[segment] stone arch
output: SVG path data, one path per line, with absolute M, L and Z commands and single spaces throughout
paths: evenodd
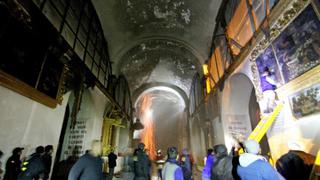
M 222 94 L 222 99 L 221 114 L 225 143 L 229 150 L 235 144 L 237 140 L 241 141 L 245 140 L 252 130 L 251 121 L 249 111 L 249 104 L 254 87 L 251 81 L 245 74 L 241 73 L 236 73 L 229 78 L 225 81 L 225 85 Z

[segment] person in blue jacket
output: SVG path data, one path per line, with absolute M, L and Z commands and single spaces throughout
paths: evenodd
M 68 180 L 103 180 L 103 174 L 102 170 L 103 166 L 103 161 L 101 157 L 100 158 L 102 151 L 101 142 L 98 140 L 93 140 L 92 145 L 92 149 L 87 153 L 80 157 L 80 159 L 74 164 L 69 173 Z
M 183 172 L 181 167 L 178 165 L 177 158 L 178 152 L 176 147 L 171 147 L 167 149 L 168 159 L 165 164 L 162 170 L 162 179 L 165 180 L 184 180 Z
M 211 148 L 207 150 L 207 154 L 206 161 L 204 168 L 202 172 L 202 180 L 210 180 L 211 178 L 211 170 L 214 163 L 214 160 L 213 149 Z
M 237 168 L 237 172 L 241 179 L 244 180 L 280 180 L 280 176 L 277 172 L 266 160 L 263 156 L 258 155 L 260 151 L 260 146 L 256 141 L 252 140 L 248 140 L 244 142 L 244 145 L 246 153 L 240 155 L 239 160 L 239 164 Z

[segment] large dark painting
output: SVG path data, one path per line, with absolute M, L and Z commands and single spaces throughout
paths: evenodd
M 0 53 L 1 57 L 0 62 L 0 71 L 13 77 L 19 80 L 19 85 L 26 84 L 35 89 L 45 94 L 53 99 L 56 99 L 59 89 L 60 80 L 63 69 L 63 64 L 59 59 L 65 50 L 62 42 L 58 40 L 57 34 L 46 19 L 38 14 L 40 12 L 31 10 L 30 12 L 32 20 L 28 26 L 20 22 L 20 20 L 13 16 L 11 11 L 4 6 L 0 6 Z
M 60 82 L 61 77 L 63 69 L 63 64 L 57 59 L 53 56 L 48 56 L 44 64 L 42 72 L 40 78 L 41 76 L 37 89 L 40 91 L 46 94 L 54 99 L 56 99 L 58 94 Z
M 285 82 L 288 82 L 304 73 L 319 64 L 320 64 L 320 23 L 319 19 L 313 8 L 310 4 L 279 36 L 273 43 L 275 50 Z

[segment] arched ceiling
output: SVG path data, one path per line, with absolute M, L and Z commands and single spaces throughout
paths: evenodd
M 208 59 L 215 22 L 216 15 L 222 0 L 122 0 L 92 0 L 101 22 L 108 45 L 110 57 L 112 62 L 113 72 L 117 74 L 124 74 L 128 81 L 131 93 L 145 83 L 159 82 L 170 83 L 184 90 L 188 95 L 193 75 L 197 71 L 201 71 L 200 65 Z

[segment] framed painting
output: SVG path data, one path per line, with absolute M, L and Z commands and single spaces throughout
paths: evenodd
M 320 113 L 320 84 L 316 84 L 312 86 L 299 91 L 290 96 L 289 97 L 291 107 L 293 115 L 298 119 L 307 116 L 315 114 Z
M 313 68 L 320 64 L 320 23 L 319 18 L 312 5 L 310 4 L 305 8 L 293 22 L 274 40 L 273 45 L 275 49 L 275 52 L 279 62 L 280 69 L 282 73 L 285 83 L 286 83 L 298 77 Z

